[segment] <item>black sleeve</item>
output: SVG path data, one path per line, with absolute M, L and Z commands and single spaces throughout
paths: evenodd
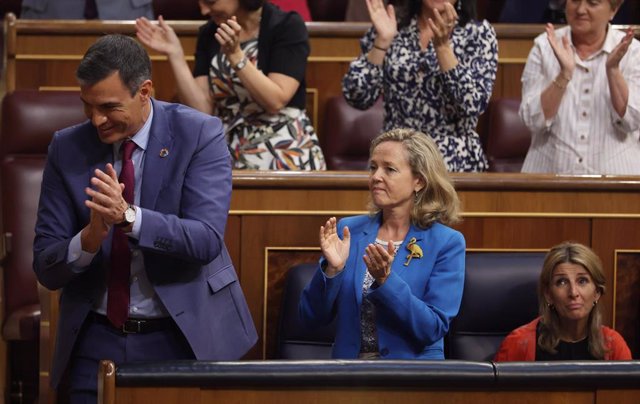
M 196 46 L 195 57 L 195 62 L 193 72 L 193 77 L 204 76 L 208 76 L 210 64 L 213 57 L 217 51 L 218 44 L 214 36 L 217 27 L 211 22 L 208 23 L 200 27 L 199 30 Z
M 287 17 L 279 24 L 274 29 L 270 52 L 268 73 L 274 72 L 284 74 L 293 78 L 302 83 L 305 78 L 306 65 L 310 50 L 308 34 L 305 23 L 297 13 L 288 13 Z

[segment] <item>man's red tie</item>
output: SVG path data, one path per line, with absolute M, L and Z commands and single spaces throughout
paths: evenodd
M 128 237 L 124 232 L 122 228 L 114 226 L 111 253 L 111 270 L 109 276 L 107 310 L 107 316 L 113 325 L 118 328 L 121 328 L 128 316 L 128 309 L 130 297 L 130 287 L 129 283 L 131 259 L 131 254 L 128 243 Z M 119 182 L 125 185 L 123 196 L 128 203 L 134 203 L 134 168 L 131 158 L 136 145 L 132 140 L 127 140 L 121 145 L 122 155 L 122 168 L 119 178 Z

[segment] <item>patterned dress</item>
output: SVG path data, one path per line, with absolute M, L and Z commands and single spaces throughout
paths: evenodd
M 362 288 L 363 292 L 360 321 L 361 331 L 361 340 L 360 359 L 374 359 L 379 357 L 377 332 L 376 323 L 376 312 L 374 303 L 368 299 L 368 293 L 375 280 L 370 273 L 366 270 Z M 388 242 L 376 238 L 375 243 L 386 249 Z M 395 254 L 402 245 L 402 240 L 394 242 Z
M 456 67 L 446 72 L 441 72 L 432 42 L 424 51 L 420 49 L 418 24 L 414 17 L 408 26 L 400 29 L 387 52 L 382 67 L 371 63 L 367 59 L 367 53 L 371 50 L 376 32 L 372 27 L 361 40 L 362 55 L 351 64 L 343 80 L 343 93 L 350 104 L 359 109 L 366 109 L 372 106 L 379 97 L 383 96 L 385 113 L 384 126 L 385 131 L 395 128 L 410 128 L 421 131 L 432 137 L 438 146 L 450 171 L 485 171 L 488 167 L 479 136 L 475 130 L 479 116 L 485 110 L 491 95 L 496 74 L 498 49 L 495 31 L 487 21 L 469 23 L 464 26 L 455 26 L 451 40 L 454 53 L 459 63 Z
M 322 170 L 326 168 L 323 154 L 319 146 L 318 139 L 311 122 L 304 110 L 293 107 L 285 107 L 276 114 L 269 114 L 257 103 L 252 99 L 223 53 L 219 53 L 211 59 L 209 76 L 215 107 L 215 113 L 223 121 L 231 155 L 234 160 L 234 169 L 279 170 Z M 248 59 L 255 64 L 258 58 L 258 39 L 252 39 L 240 45 Z

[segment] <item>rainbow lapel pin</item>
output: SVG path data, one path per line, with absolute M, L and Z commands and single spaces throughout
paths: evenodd
M 416 238 L 412 237 L 406 246 L 406 249 L 410 252 L 406 257 L 406 261 L 403 266 L 408 266 L 412 259 L 414 258 L 419 259 L 423 257 L 423 252 L 420 246 L 416 244 Z

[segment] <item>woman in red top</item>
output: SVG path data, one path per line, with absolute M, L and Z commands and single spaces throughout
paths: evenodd
M 603 325 L 598 301 L 605 292 L 605 280 L 600 259 L 592 250 L 582 244 L 566 242 L 552 248 L 546 256 L 540 278 L 538 288 L 539 309 L 540 317 L 530 323 L 520 327 L 510 333 L 502 343 L 494 359 L 496 361 L 539 361 L 562 360 L 631 360 L 630 350 L 621 335 L 614 330 Z

